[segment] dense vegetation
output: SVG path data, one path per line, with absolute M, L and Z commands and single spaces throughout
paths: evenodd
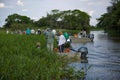
M 120 0 L 112 0 L 111 3 L 112 5 L 108 7 L 107 8 L 107 13 L 103 14 L 98 20 L 97 18 L 98 22 L 97 26 L 99 27 L 103 27 L 110 35 L 119 36 L 120 36 L 119 32 L 120 34 Z
M 58 57 L 54 54 L 51 53 L 53 52 L 49 52 L 47 51 L 43 48 L 42 47 L 44 47 L 45 43 L 43 42 L 44 38 L 40 37 L 40 36 L 18 35 L 12 35 L 0 34 L 1 37 L 0 42 L 0 47 L 1 45 L 0 52 L 0 76 L 1 80 L 39 80 L 37 79 L 45 80 L 52 79 L 52 77 L 59 78 L 60 76 L 60 72 L 59 67 L 61 67 L 63 63 L 57 59 Z M 37 49 L 36 46 L 36 42 L 40 41 L 38 42 L 42 42 L 41 43 L 41 49 Z M 41 40 L 40 38 L 41 38 L 43 39 Z
M 56 28 L 60 29 L 58 28 L 65 29 L 72 29 L 70 30 L 75 29 L 73 30 L 87 28 L 89 27 L 89 23 L 90 19 L 89 20 L 90 16 L 88 14 L 79 10 L 72 10 L 62 11 L 56 10 L 52 10 L 50 15 L 50 13 L 47 14 L 47 17 L 44 17 L 37 21 L 38 24 L 42 26 L 48 26 L 49 25 L 51 27 Z
M 5 21 L 6 21 L 6 25 L 5 23 L 4 28 L 8 28 L 13 30 L 20 29 L 26 29 L 27 27 L 32 28 L 44 28 L 48 27 L 58 29 L 66 29 L 77 30 L 86 29 L 87 33 L 89 30 L 89 26 L 90 16 L 86 13 L 76 9 L 77 10 L 69 10 L 65 11 L 53 10 L 49 13 L 48 12 L 46 17 L 43 17 L 41 18 L 37 21 L 35 21 L 26 16 L 22 16 L 18 14 L 13 14 L 8 16 Z
M 18 14 L 11 14 L 13 15 L 9 15 L 5 20 L 6 22 L 4 26 L 2 27 L 13 30 L 19 30 L 17 29 L 24 30 L 29 27 L 30 28 L 35 27 L 34 22 L 34 21 L 30 19 L 30 18 L 26 16 L 22 16 Z
M 45 35 L 28 35 L 10 34 L 5 34 L 4 30 L 0 31 L 0 51 L 0 80 L 60 80 L 64 78 L 67 78 L 73 80 L 77 80 L 78 78 L 82 78 L 85 76 L 84 73 L 85 72 L 77 71 L 77 72 L 73 70 L 74 69 L 67 66 L 68 62 L 68 60 L 63 57 L 65 56 L 60 56 L 53 52 L 46 49 L 46 40 L 44 36 Z M 39 42 L 41 43 L 41 48 L 36 48 L 36 43 Z M 64 69 L 68 68 L 67 69 L 67 70 Z

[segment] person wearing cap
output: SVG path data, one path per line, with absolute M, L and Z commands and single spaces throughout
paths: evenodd
M 47 41 L 47 46 L 48 50 L 49 50 L 53 51 L 54 43 L 54 35 L 51 30 L 52 29 L 47 29 L 46 37 Z

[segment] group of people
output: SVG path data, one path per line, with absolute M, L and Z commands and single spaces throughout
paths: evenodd
M 87 35 L 85 30 L 83 30 L 79 33 L 78 34 L 78 38 L 88 37 L 87 36 Z
M 10 34 L 8 33 L 15 34 L 24 34 L 28 35 L 33 34 L 41 34 L 43 32 L 39 29 L 36 30 L 28 28 L 27 29 L 23 31 L 21 30 L 19 30 L 11 31 L 7 29 L 6 32 L 6 34 Z
M 24 33 L 28 35 L 33 34 L 41 34 L 41 30 L 39 29 L 36 30 L 36 31 L 33 29 L 27 28 L 26 33 Z
M 64 51 L 64 47 L 66 42 L 71 40 L 67 40 L 69 39 L 69 35 L 66 31 L 64 34 L 61 32 L 59 32 L 58 40 L 57 41 L 60 54 L 61 53 L 65 52 Z M 47 48 L 52 51 L 54 47 L 54 39 L 56 35 L 56 31 L 55 30 L 47 29 L 46 34 L 47 44 Z
M 57 43 L 60 54 L 61 53 L 65 52 L 64 51 L 65 46 L 66 42 L 70 42 L 70 38 L 68 33 L 66 31 L 64 34 L 61 32 L 57 32 L 55 31 L 57 30 L 48 28 L 43 31 L 42 31 L 39 29 L 36 30 L 28 28 L 27 29 L 23 31 L 19 30 L 15 30 L 14 32 L 10 31 L 7 29 L 6 32 L 7 34 L 11 33 L 12 34 L 23 34 L 27 35 L 38 34 L 44 34 L 46 38 L 47 43 L 46 44 L 46 45 L 48 49 L 49 50 L 53 51 L 54 45 L 54 39 L 56 38 L 57 39 Z M 40 44 L 37 43 L 38 44 L 36 44 L 38 48 Z
M 78 33 L 78 38 L 85 38 L 83 37 L 89 38 L 93 40 L 94 38 L 94 34 L 88 34 L 88 36 L 85 30 L 82 30 L 82 31 Z
M 54 47 L 54 40 L 57 36 L 57 42 L 58 48 L 60 53 L 63 53 L 65 48 L 66 43 L 68 43 L 69 46 L 71 42 L 71 40 L 69 34 L 66 32 L 62 33 L 64 32 L 59 32 L 57 33 L 55 29 L 52 29 L 48 28 L 42 32 L 40 29 L 37 29 L 36 31 L 33 29 L 27 28 L 26 31 L 23 31 L 23 34 L 29 35 L 32 34 L 39 34 L 43 33 L 45 35 L 47 43 L 46 41 L 46 43 L 47 49 L 53 51 Z M 93 34 L 87 35 L 85 30 L 83 30 L 79 33 L 78 34 L 78 38 L 86 37 L 91 38 L 92 38 L 93 40 L 94 36 Z M 9 31 L 9 30 L 7 30 L 6 32 L 8 35 Z M 19 31 L 18 33 L 20 33 Z

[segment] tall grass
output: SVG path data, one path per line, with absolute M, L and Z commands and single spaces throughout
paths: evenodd
M 64 64 L 64 63 L 58 60 L 58 56 L 52 52 L 47 50 L 46 47 L 46 41 L 43 35 L 22 35 L 0 34 L 0 80 L 52 80 L 54 79 L 59 80 L 60 78 L 61 73 L 60 66 L 61 68 Z M 41 48 L 39 49 L 36 48 L 36 42 L 40 42 L 41 44 Z
M 53 52 L 46 49 L 46 40 L 44 36 L 45 35 L 27 35 L 9 34 L 5 34 L 5 32 L 3 31 L 1 32 L 0 33 L 0 80 L 60 80 L 64 78 L 71 78 L 71 74 L 72 75 L 75 74 L 74 71 L 71 69 L 66 72 L 64 69 L 65 69 L 68 62 L 67 63 L 67 58 L 66 60 L 60 56 Z M 41 48 L 36 48 L 36 43 L 39 42 L 41 43 Z M 80 73 L 81 75 L 76 75 L 72 76 L 72 78 L 75 78 L 80 77 L 85 73 L 81 74 L 81 71 Z M 74 72 L 70 73 L 68 72 L 71 70 Z M 77 72 L 78 74 L 79 74 L 79 72 Z

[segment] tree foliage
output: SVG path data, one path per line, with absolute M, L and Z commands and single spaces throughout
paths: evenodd
M 31 27 L 29 26 L 33 24 L 33 19 L 32 21 L 29 17 L 25 16 L 22 16 L 17 14 L 13 14 L 11 15 L 10 15 L 5 19 L 6 23 L 4 26 L 5 28 L 9 28 L 14 30 L 15 29 L 26 29 L 27 27 Z
M 100 18 L 96 19 L 98 20 L 98 24 L 96 25 L 99 27 L 103 27 L 106 31 L 110 32 L 108 31 L 113 31 L 117 33 L 119 33 L 120 31 L 120 0 L 111 0 L 111 4 L 113 4 L 111 6 L 107 7 L 107 13 L 103 14 Z
M 37 21 L 37 23 L 39 27 L 42 26 L 48 26 L 52 28 L 56 28 L 69 29 L 88 29 L 89 26 L 90 16 L 86 13 L 79 10 L 72 10 L 62 11 L 56 10 L 52 10 L 51 13 L 47 13 L 47 16 L 45 17 L 43 17 Z
M 76 9 L 74 10 L 58 11 L 60 10 L 55 9 L 53 10 L 49 13 L 48 12 L 46 17 L 43 17 L 38 20 L 39 21 L 34 21 L 29 18 L 30 17 L 24 16 L 23 16 L 16 14 L 9 15 L 5 21 L 6 21 L 6 24 L 4 26 L 5 28 L 18 29 L 27 29 L 25 28 L 29 27 L 33 26 L 32 27 L 36 26 L 40 28 L 43 27 L 41 28 L 45 27 L 43 28 L 49 27 L 57 29 L 69 29 L 73 30 L 74 28 L 74 30 L 81 29 L 86 29 L 87 33 L 89 30 L 89 26 L 90 16 L 86 13 Z

